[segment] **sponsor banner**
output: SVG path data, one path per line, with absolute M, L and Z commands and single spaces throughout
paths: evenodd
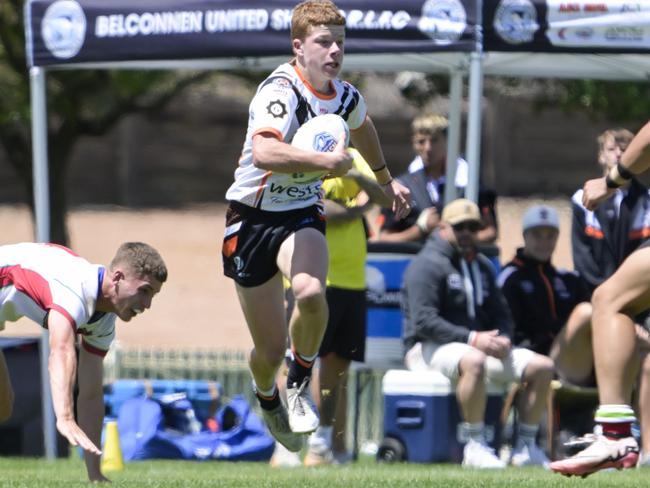
M 540 29 L 537 10 L 534 4 L 531 0 L 500 0 L 497 4 L 493 14 L 492 25 L 494 31 L 501 40 L 511 45 L 515 45 L 528 44 L 533 42 L 535 35 Z
M 484 41 L 484 51 L 562 52 L 643 52 L 650 49 L 650 0 L 609 0 L 591 1 L 585 0 L 573 1 L 551 0 L 484 0 L 482 6 Z
M 584 1 L 570 2 L 555 0 L 548 0 L 548 22 L 547 37 L 553 46 L 575 47 L 631 48 L 636 49 L 650 47 L 650 2 L 646 1 L 612 0 L 596 2 L 592 1 Z
M 31 66 L 145 60 L 173 60 L 291 55 L 289 31 L 292 9 L 298 2 L 287 0 L 139 0 L 135 2 L 123 0 L 29 0 L 25 8 L 26 39 L 29 62 Z M 337 5 L 346 19 L 346 53 L 430 52 L 443 51 L 470 51 L 475 49 L 476 38 L 477 0 L 338 0 Z

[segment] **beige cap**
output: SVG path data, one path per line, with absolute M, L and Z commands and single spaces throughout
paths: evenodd
M 480 222 L 481 218 L 480 211 L 477 205 L 473 202 L 467 199 L 462 198 L 460 199 L 456 199 L 445 206 L 442 213 L 442 220 L 452 225 L 458 224 L 462 222 L 471 221 Z

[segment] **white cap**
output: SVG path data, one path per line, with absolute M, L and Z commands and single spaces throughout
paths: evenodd
M 522 226 L 524 232 L 532 228 L 539 227 L 549 227 L 554 228 L 559 231 L 559 219 L 557 211 L 552 207 L 545 205 L 536 205 L 529 208 L 524 215 L 523 219 Z

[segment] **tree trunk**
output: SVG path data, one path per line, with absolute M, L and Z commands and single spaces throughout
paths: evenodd
M 50 242 L 52 242 L 66 246 L 69 246 L 69 237 L 67 229 L 67 222 L 66 218 L 67 212 L 67 204 L 65 186 L 65 170 L 54 171 L 55 165 L 51 165 L 49 177 L 50 203 Z
M 66 185 L 67 167 L 73 146 L 80 136 L 76 130 L 77 124 L 69 118 L 58 130 L 50 131 L 48 136 L 49 148 L 49 179 L 50 227 L 50 242 L 69 246 L 69 236 L 66 223 L 67 205 Z

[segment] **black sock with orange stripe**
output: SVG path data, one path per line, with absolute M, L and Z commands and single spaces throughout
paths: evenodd
M 292 350 L 292 357 L 287 376 L 287 387 L 291 388 L 302 384 L 305 378 L 311 377 L 314 362 L 317 356 L 317 354 L 313 356 L 309 357 L 299 354 L 296 350 Z
M 269 396 L 268 392 L 263 393 L 255 386 L 255 393 L 258 400 L 262 409 L 267 410 L 273 410 L 281 405 L 280 400 L 278 388 L 274 384 L 272 391 Z

